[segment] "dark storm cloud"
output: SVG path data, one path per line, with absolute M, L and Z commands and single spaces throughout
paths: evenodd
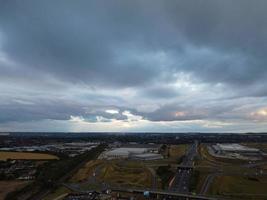
M 41 71 L 47 72 L 64 79 L 77 82 L 86 82 L 100 84 L 110 83 L 124 85 L 124 86 L 141 84 L 144 82 L 149 81 L 149 77 L 155 75 L 155 70 L 147 62 L 145 66 L 137 60 L 133 60 L 130 62 L 121 62 L 119 56 L 123 53 L 124 49 L 119 48 L 127 48 L 129 39 L 129 48 L 134 41 L 138 34 L 130 31 L 127 27 L 127 23 L 123 24 L 124 17 L 131 19 L 129 14 L 126 16 L 116 16 L 120 8 L 119 4 L 115 3 L 110 5 L 111 11 L 100 4 L 83 2 L 75 4 L 69 1 L 57 2 L 35 2 L 35 1 L 23 3 L 18 1 L 12 2 L 2 2 L 0 22 L 0 29 L 4 36 L 3 49 L 11 59 L 24 64 L 33 69 L 37 68 Z M 118 51 L 118 55 L 114 54 Z M 126 11 L 122 13 L 126 14 Z
M 142 90 L 140 95 L 146 97 L 153 99 L 153 98 L 160 99 L 167 99 L 177 97 L 179 95 L 179 91 L 176 89 L 172 87 L 168 86 L 155 86 L 153 87 L 147 88 Z
M 194 73 L 205 81 L 219 82 L 250 83 L 266 77 L 265 65 L 266 61 L 265 55 L 266 51 L 267 31 L 265 6 L 267 6 L 265 1 L 206 1 L 145 1 L 108 1 L 80 1 L 76 2 L 68 1 L 29 1 L 25 2 L 17 1 L 1 1 L 0 30 L 4 34 L 3 50 L 13 59 L 26 65 L 68 80 L 101 84 L 105 83 L 126 86 L 134 86 L 142 84 L 158 77 L 162 70 L 172 72 L 172 68 L 178 71 L 189 71 Z M 189 45 L 199 48 L 206 48 L 216 52 L 218 57 L 216 62 L 209 61 L 208 55 L 199 55 L 198 62 L 183 65 L 165 66 L 158 66 L 124 53 L 129 49 L 135 48 L 137 52 L 129 52 L 129 54 L 144 54 L 163 51 L 173 59 L 178 56 L 184 59 L 195 60 L 190 57 L 190 52 L 184 55 L 182 49 Z M 246 60 L 245 64 L 236 60 Z M 218 79 L 213 78 L 219 74 Z
M 162 106 L 158 109 L 153 112 L 146 114 L 142 114 L 148 119 L 152 121 L 186 121 L 191 120 L 212 119 L 218 119 L 237 118 L 237 116 L 232 117 L 229 113 L 233 111 L 233 109 L 238 107 L 237 105 L 233 105 L 233 103 L 224 104 L 216 103 L 208 102 L 210 103 L 202 103 L 202 105 L 193 104 L 195 105 L 193 105 L 189 103 L 181 104 L 177 103 L 167 104 Z
M 115 119 L 118 120 L 125 120 L 128 118 L 121 113 L 127 108 L 117 108 L 114 106 L 106 106 L 88 105 L 84 105 L 80 103 L 68 101 L 63 101 L 59 99 L 54 100 L 46 99 L 40 99 L 37 101 L 28 101 L 19 99 L 15 99 L 3 105 L 0 105 L 0 123 L 12 121 L 19 121 L 19 122 L 44 120 L 70 120 L 72 116 L 81 116 L 85 121 L 92 122 L 97 122 L 97 117 L 102 117 L 107 120 Z M 112 114 L 105 111 L 111 108 L 115 108 L 119 112 Z
M 0 106 L 0 113 L 1 111 L 0 120 L 1 123 L 11 121 L 18 121 L 22 122 L 27 121 L 36 121 L 45 119 L 58 120 L 68 120 L 70 117 L 70 115 L 80 115 L 84 113 L 84 112 L 81 107 L 72 103 L 53 101 L 46 100 L 46 101 L 33 102 L 29 103 L 22 104 L 21 102 L 11 102 L 7 104 L 3 105 Z
M 4 121 L 54 119 L 67 120 L 72 116 L 83 116 L 86 120 L 94 121 L 98 115 L 108 119 L 126 120 L 123 111 L 130 110 L 133 114 L 140 115 L 152 121 L 164 121 L 209 119 L 213 117 L 228 117 L 224 112 L 233 112 L 232 106 L 226 109 L 220 105 L 219 99 L 216 105 L 208 107 L 203 106 L 204 96 L 198 95 L 200 103 L 195 101 L 192 105 L 181 106 L 177 103 L 163 102 L 181 97 L 187 92 L 191 94 L 189 90 L 174 86 L 179 78 L 178 73 L 189 74 L 194 84 L 206 84 L 206 95 L 218 83 L 227 87 L 222 98 L 236 98 L 249 96 L 258 97 L 266 97 L 267 63 L 267 14 L 266 10 L 267 0 L 239 0 L 231 1 L 211 0 L 161 1 L 157 0 L 145 1 L 126 1 L 122 0 L 100 1 L 85 1 L 55 0 L 39 1 L 34 0 L 22 1 L 16 1 L 0 0 L 0 86 L 9 88 L 10 83 L 29 89 L 27 99 L 34 99 L 35 105 L 23 105 L 11 102 L 7 105 L 4 101 L 0 102 L 0 120 Z M 134 106 L 138 104 L 138 99 L 149 99 L 152 105 L 155 101 L 163 101 L 156 111 L 146 112 L 138 111 Z M 135 99 L 127 106 L 128 93 L 122 94 L 116 99 L 112 93 L 125 88 L 135 89 Z M 71 104 L 68 94 L 69 90 L 73 86 L 83 88 L 75 98 L 75 105 Z M 53 101 L 55 89 L 62 90 L 63 102 Z M 36 92 L 45 92 L 48 96 L 46 101 L 36 102 Z M 11 100 L 24 93 L 22 89 L 15 92 L 4 92 Z M 95 88 L 95 94 L 82 95 L 84 87 Z M 111 114 L 104 111 L 111 106 L 119 109 L 119 113 Z M 97 95 L 98 90 L 108 90 L 109 94 L 101 98 Z M 90 98 L 90 106 L 83 101 Z M 49 94 L 53 89 L 53 94 L 49 99 Z M 110 103 L 104 99 L 110 97 Z

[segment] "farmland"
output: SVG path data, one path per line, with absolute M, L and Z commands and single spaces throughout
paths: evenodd
M 37 153 L 19 152 L 0 152 L 0 160 L 5 161 L 9 159 L 14 160 L 55 160 L 59 159 L 58 157 L 53 155 L 42 153 Z

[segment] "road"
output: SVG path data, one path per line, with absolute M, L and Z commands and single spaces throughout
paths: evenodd
M 218 200 L 218 198 L 205 196 L 199 195 L 184 194 L 180 193 L 167 191 L 159 190 L 149 190 L 149 193 L 152 195 L 161 195 L 161 197 L 165 197 L 168 199 L 188 199 L 194 200 L 192 199 L 207 200 Z M 109 188 L 113 191 L 122 192 L 139 193 L 144 194 L 144 193 L 146 190 L 139 189 L 123 188 Z
M 181 194 L 181 193 L 167 191 L 161 190 L 149 190 L 149 193 L 152 195 L 159 195 L 163 197 L 168 197 L 168 199 L 192 199 L 205 200 L 218 200 L 218 198 L 200 195 Z M 111 187 L 107 189 L 109 189 L 113 192 L 127 192 L 135 194 L 137 193 L 144 194 L 147 190 L 132 188 L 121 188 Z M 84 193 L 82 194 L 88 193 L 92 193 L 95 191 L 77 190 L 77 188 L 74 188 L 67 184 L 64 184 L 62 185 L 73 191 L 77 193 Z
M 53 199 L 54 200 L 60 200 L 67 196 L 68 194 L 69 193 L 65 193 Z
M 156 176 L 155 170 L 149 167 L 147 169 L 149 170 L 152 176 L 151 179 L 152 179 L 151 184 L 152 182 L 151 187 L 152 189 L 156 189 L 157 187 L 157 182 L 158 184 L 157 178 L 157 174 Z
M 176 173 L 174 177 L 171 181 L 169 185 L 169 189 L 172 191 L 174 191 L 180 193 L 189 193 L 189 190 L 190 178 L 192 174 L 193 170 L 189 168 L 193 167 L 194 162 L 194 158 L 197 154 L 197 147 L 198 145 L 196 141 L 195 143 L 191 145 L 191 146 L 188 150 L 181 164 L 181 166 L 186 166 L 186 168 L 178 168 Z
M 217 174 L 209 174 L 206 178 L 203 185 L 202 186 L 200 193 L 202 195 L 206 194 L 210 186 L 214 179 Z
M 263 172 L 258 171 L 254 172 L 222 172 L 215 172 L 211 174 L 208 175 L 205 180 L 202 186 L 200 193 L 201 195 L 205 195 L 208 191 L 209 187 L 210 187 L 214 180 L 217 176 L 243 176 L 252 177 L 256 175 L 265 176 L 267 175 L 264 171 L 260 170 Z
M 61 185 L 63 183 L 75 173 L 90 160 L 93 158 L 89 158 L 87 159 L 86 159 L 81 162 L 77 163 L 77 165 L 71 170 L 58 180 L 57 180 L 56 184 L 59 185 Z M 41 200 L 43 199 L 53 191 L 53 189 L 43 187 L 41 190 L 32 196 L 26 199 L 29 200 Z M 96 148 L 100 148 L 100 145 L 96 147 Z M 94 149 L 89 150 L 91 151 Z M 103 151 L 102 149 L 101 151 Z M 97 155 L 96 157 L 98 157 Z

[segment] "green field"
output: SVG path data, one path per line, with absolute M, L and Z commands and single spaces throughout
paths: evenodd
M 265 199 L 267 199 L 267 190 L 266 192 L 267 185 L 267 181 L 266 177 L 264 178 L 251 178 L 239 176 L 219 176 L 215 178 L 213 183 L 209 189 L 209 194 L 217 195 L 221 195 L 235 198 L 239 198 L 241 197 L 244 199 L 252 199 L 250 198 L 258 199 L 261 197 Z

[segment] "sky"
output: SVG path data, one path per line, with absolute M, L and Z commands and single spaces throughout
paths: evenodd
M 107 132 L 267 132 L 267 0 L 261 0 L 147 0 L 93 0 L 89 1 L 85 0 L 0 0 L 0 131 L 45 131 L 88 132 L 92 131 Z

